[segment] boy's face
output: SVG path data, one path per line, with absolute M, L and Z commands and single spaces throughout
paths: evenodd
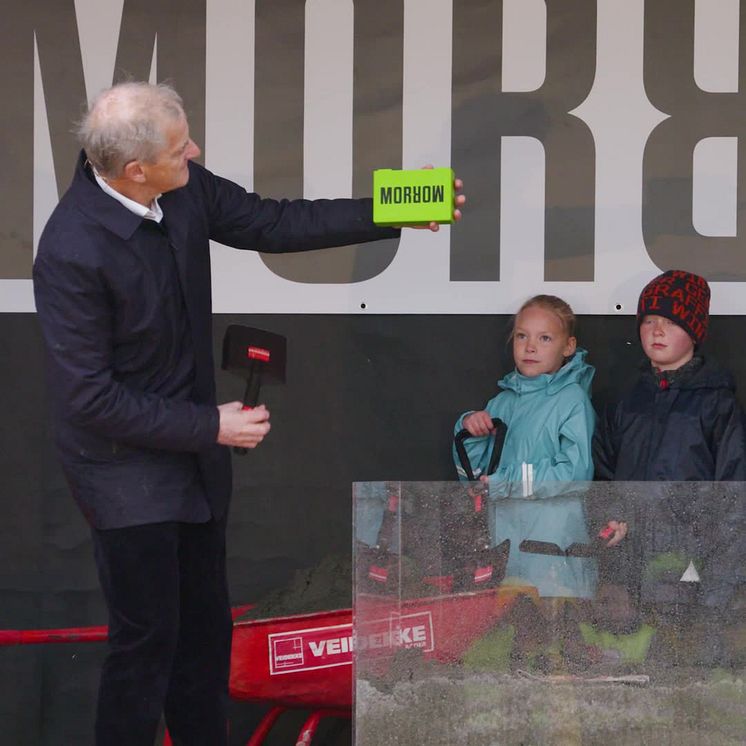
M 640 326 L 640 338 L 644 352 L 654 366 L 661 370 L 676 370 L 687 362 L 692 359 L 694 351 L 694 342 L 687 332 L 668 318 L 655 315 L 645 315 Z
M 516 319 L 513 337 L 513 354 L 516 367 L 521 374 L 528 377 L 534 377 L 544 373 L 555 373 L 562 365 L 565 358 L 573 354 L 576 348 L 576 341 L 574 337 L 568 337 L 559 318 L 552 312 L 538 306 L 530 306 L 521 311 Z

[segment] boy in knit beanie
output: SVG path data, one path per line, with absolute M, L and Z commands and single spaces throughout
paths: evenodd
M 652 279 L 641 292 L 638 303 L 637 324 L 641 345 L 646 357 L 642 364 L 638 379 L 619 401 L 608 407 L 594 438 L 594 460 L 597 479 L 619 481 L 746 481 L 746 444 L 741 410 L 735 395 L 735 385 L 731 375 L 710 358 L 702 355 L 701 346 L 708 335 L 710 288 L 705 278 L 682 270 L 669 270 Z
M 669 270 L 654 278 L 643 290 L 638 301 L 637 320 L 638 330 L 644 351 L 654 369 L 664 376 L 660 379 L 668 382 L 670 377 L 693 359 L 695 349 L 706 340 L 709 320 L 710 287 L 701 276 L 678 270 Z
M 720 614 L 727 608 L 742 576 L 746 522 L 743 501 L 735 485 L 670 485 L 674 482 L 737 482 L 746 480 L 746 434 L 732 376 L 700 350 L 708 332 L 710 289 L 706 279 L 684 270 L 667 270 L 650 281 L 640 293 L 636 321 L 645 358 L 637 379 L 620 400 L 607 408 L 594 435 L 594 462 L 597 480 L 657 483 L 644 490 L 620 490 L 621 500 L 613 513 L 630 528 L 621 550 L 605 570 L 612 581 L 624 583 L 643 608 L 659 609 L 662 603 L 684 615 L 689 629 L 693 611 Z M 711 641 L 718 635 L 708 634 L 705 639 Z

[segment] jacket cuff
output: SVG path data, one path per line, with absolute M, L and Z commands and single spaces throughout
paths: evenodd
M 217 444 L 220 417 L 218 408 L 213 405 L 203 407 L 204 412 L 199 414 L 203 415 L 200 429 L 199 438 L 198 450 L 204 450 Z

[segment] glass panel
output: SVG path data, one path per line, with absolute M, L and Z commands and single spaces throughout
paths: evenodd
M 355 484 L 355 587 L 354 632 L 356 672 L 355 739 L 357 746 L 396 744 L 594 744 L 613 739 L 616 744 L 668 743 L 674 735 L 676 744 L 740 744 L 746 740 L 746 592 L 746 508 L 743 483 L 608 483 L 542 484 L 540 491 L 527 482 L 488 489 L 473 482 L 425 483 L 388 482 Z M 625 522 L 628 532 L 616 547 L 608 547 L 616 522 Z

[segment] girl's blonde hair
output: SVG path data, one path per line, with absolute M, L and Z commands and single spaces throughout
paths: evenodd
M 513 318 L 513 322 L 510 337 L 511 341 L 514 334 L 516 320 L 522 311 L 530 307 L 539 307 L 557 315 L 568 338 L 575 336 L 576 318 L 572 309 L 568 303 L 559 297 L 552 295 L 539 294 L 525 301 Z

